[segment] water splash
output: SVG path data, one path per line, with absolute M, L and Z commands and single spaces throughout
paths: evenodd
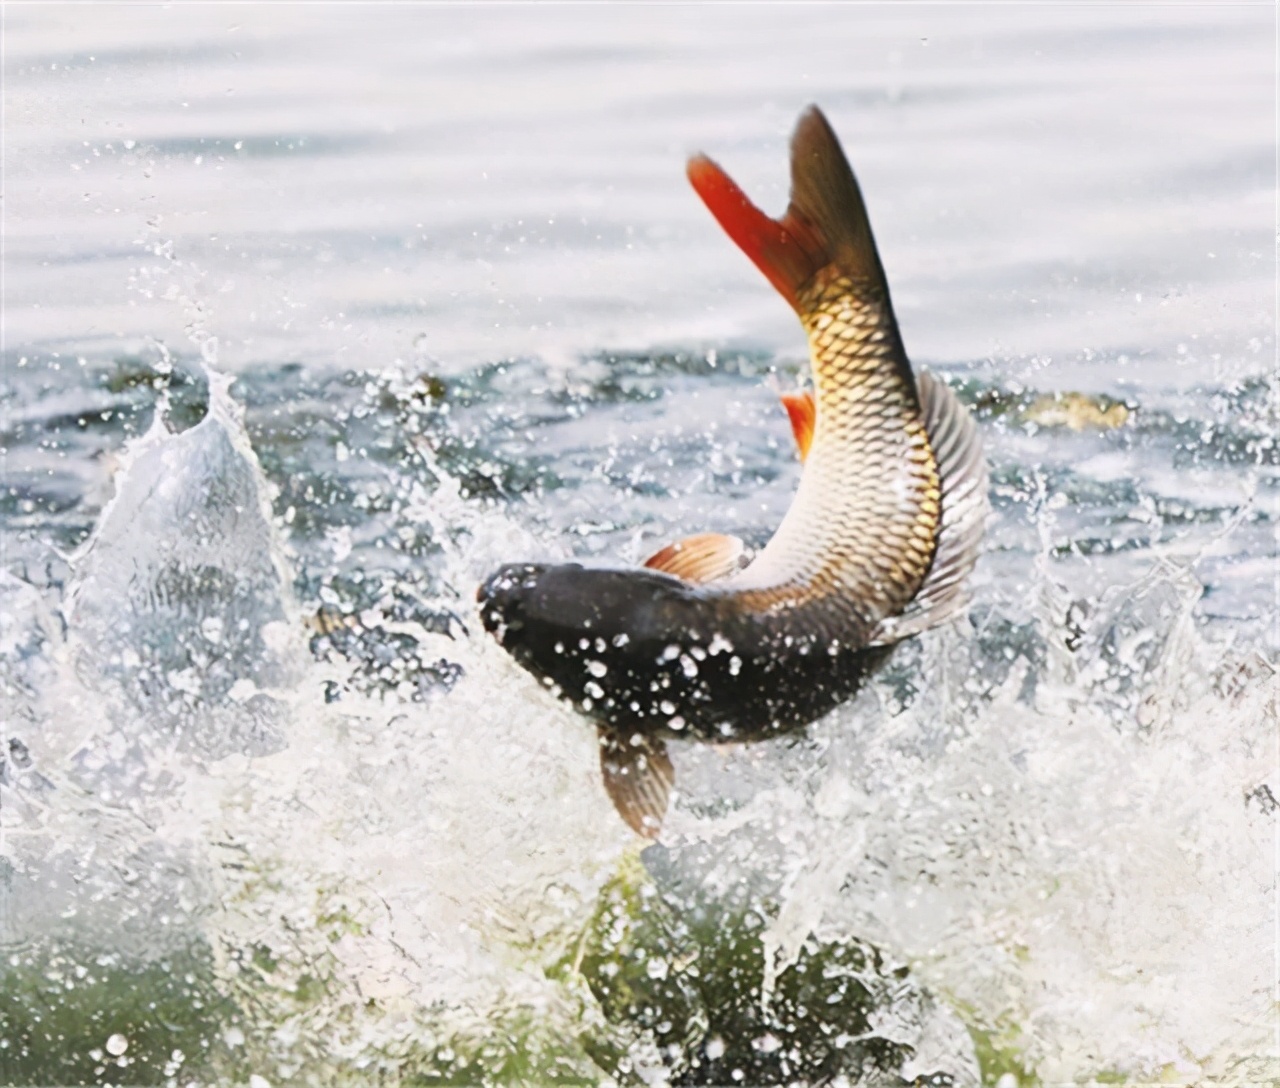
M 511 665 L 473 623 L 470 593 L 500 559 L 564 553 L 563 534 L 533 534 L 505 508 L 477 498 L 450 464 L 449 434 L 404 424 L 407 459 L 394 472 L 386 535 L 417 526 L 435 549 L 419 612 L 402 614 L 376 599 L 335 617 L 368 642 L 377 633 L 405 638 L 422 660 L 448 662 L 447 681 L 405 688 L 394 668 L 362 688 L 342 655 L 311 657 L 279 514 L 225 379 L 210 372 L 205 417 L 183 431 L 158 420 L 122 456 L 112 499 L 82 550 L 60 613 L 33 587 L 9 577 L 2 647 L 12 746 L 2 773 L 5 947 L 37 967 L 49 940 L 154 964 L 194 955 L 218 1011 L 206 1065 L 226 1075 L 333 1081 L 343 1067 L 477 1079 L 702 1078 L 727 1054 L 780 1073 L 812 1022 L 792 993 L 798 978 L 852 978 L 873 995 L 863 1039 L 848 1039 L 839 1075 L 865 1085 L 942 1071 L 964 1085 L 995 1069 L 1028 1069 L 1047 1082 L 1082 1073 L 1224 1078 L 1237 1057 L 1267 1061 L 1272 1008 L 1267 971 L 1276 780 L 1270 746 L 1275 681 L 1260 655 L 1210 639 L 1195 620 L 1201 589 L 1193 556 L 1166 555 L 1137 582 L 1082 602 L 1054 580 L 1054 534 L 1046 529 L 1027 615 L 1010 619 L 997 603 L 975 611 L 973 624 L 904 646 L 877 685 L 803 735 L 746 749 L 679 748 L 681 795 L 664 841 L 635 866 L 632 842 L 600 791 L 592 732 Z M 663 1001 L 744 961 L 754 964 L 748 1039 L 728 1038 L 710 1000 L 671 1020 Z M 640 964 L 653 989 L 649 1020 L 612 1001 L 603 982 Z M 601 913 L 621 872 L 633 874 L 632 916 Z M 650 925 L 658 894 L 683 937 Z M 688 919 L 725 917 L 707 944 Z M 369 395 L 403 394 L 412 383 L 392 377 Z M 876 1046 L 897 1057 L 891 1069 L 866 1063 Z M 1044 492 L 1027 509 L 1052 509 Z
M 61 936 L 152 959 L 175 946 L 157 936 L 166 925 L 212 948 L 220 985 L 248 1011 L 227 1052 L 279 1078 L 347 1056 L 403 1063 L 412 1052 L 509 1012 L 536 1015 L 572 1039 L 583 1014 L 538 967 L 588 914 L 596 890 L 627 842 L 606 818 L 607 802 L 593 789 L 594 739 L 568 712 L 549 711 L 532 685 L 511 681 L 502 653 L 486 641 L 401 623 L 433 653 L 456 662 L 461 678 L 435 701 L 413 704 L 347 690 L 341 668 L 305 660 L 305 631 L 297 615 L 266 485 L 224 378 L 210 372 L 208 415 L 189 430 L 171 434 L 162 417 L 122 456 L 114 496 L 78 557 L 52 659 L 58 675 L 30 700 L 24 739 L 49 790 L 37 798 L 34 771 L 5 780 L 21 800 L 6 804 L 5 945 L 22 948 Z M 433 523 L 445 545 L 445 569 L 469 586 L 471 565 L 509 546 L 516 531 L 502 516 L 465 507 L 458 485 L 436 467 L 438 487 L 407 482 L 408 516 Z M 27 629 L 9 631 L 7 659 L 19 661 L 44 634 L 44 616 L 32 601 Z M 53 902 L 67 921 L 49 923 Z
M 210 370 L 208 411 L 198 424 L 180 433 L 171 433 L 162 401 L 150 430 L 128 448 L 116 477 L 116 493 L 103 512 L 97 528 L 73 560 L 74 579 L 65 604 L 71 660 L 92 686 L 110 681 L 128 706 L 117 726 L 127 732 L 132 721 L 148 731 L 171 735 L 207 758 L 216 759 L 235 751 L 263 755 L 282 746 L 279 699 L 267 693 L 296 683 L 300 660 L 284 559 L 272 527 L 269 492 L 243 430 L 241 413 L 229 396 L 230 380 Z
M 1065 649 L 1063 613 L 1041 606 L 1036 620 L 1058 667 L 1039 670 L 1024 662 L 987 695 L 973 641 L 952 632 L 931 634 L 921 646 L 921 692 L 898 714 L 879 711 L 895 699 L 885 684 L 814 728 L 808 744 L 781 754 L 781 773 L 761 773 L 755 755 L 741 753 L 737 762 L 756 764 L 757 792 L 741 809 L 722 819 L 693 816 L 672 825 L 700 866 L 708 863 L 704 843 L 715 843 L 715 858 L 750 856 L 755 880 L 778 896 L 780 907 L 764 938 L 775 971 L 793 960 L 811 933 L 830 939 L 861 937 L 895 953 L 978 1028 L 1014 1051 L 1048 1084 L 1092 1073 L 1183 1079 L 1227 1074 L 1240 1056 L 1271 1054 L 1274 1024 L 1269 949 L 1273 930 L 1274 815 L 1258 802 L 1258 786 L 1274 780 L 1275 674 L 1263 657 L 1207 642 L 1191 619 L 1202 588 L 1189 567 L 1161 561 L 1141 583 L 1103 598 L 1078 649 Z M 695 811 L 718 782 L 719 767 L 686 806 Z

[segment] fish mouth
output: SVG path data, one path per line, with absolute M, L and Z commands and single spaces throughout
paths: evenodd
M 504 565 L 487 578 L 478 588 L 476 594 L 482 626 L 505 648 L 517 640 L 526 628 L 526 607 L 529 595 L 536 590 L 540 578 L 547 568 L 545 564 L 516 563 Z

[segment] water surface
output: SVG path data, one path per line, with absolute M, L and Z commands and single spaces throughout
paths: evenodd
M 1129 1080 L 1256 1082 L 1279 1077 L 1274 1046 L 1275 262 L 1274 12 L 1262 7 L 847 6 L 581 7 L 105 5 L 5 9 L 3 429 L 4 759 L 0 782 L 3 1079 L 14 1084 L 203 1081 L 466 1083 L 861 1083 Z M 875 685 L 800 736 L 749 748 L 676 750 L 681 793 L 660 844 L 641 851 L 599 789 L 593 733 L 481 637 L 473 588 L 499 561 L 576 555 L 635 562 L 676 536 L 710 528 L 764 541 L 793 495 L 799 469 L 775 393 L 804 374 L 804 345 L 793 314 L 717 229 L 681 176 L 687 154 L 707 150 L 768 210 L 785 204 L 787 133 L 809 101 L 827 110 L 862 181 L 909 352 L 949 380 L 983 423 L 995 509 L 968 619 L 901 647 Z

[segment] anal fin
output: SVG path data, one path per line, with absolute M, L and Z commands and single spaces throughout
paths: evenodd
M 739 569 L 745 548 L 743 541 L 739 537 L 717 533 L 704 533 L 691 536 L 666 546 L 644 561 L 645 567 L 666 573 L 694 584 L 702 584 L 726 577 Z
M 604 787 L 620 816 L 636 833 L 646 838 L 655 839 L 659 834 L 667 810 L 674 777 L 674 770 L 664 742 L 660 739 L 599 728 L 600 761 Z
M 812 443 L 816 422 L 816 402 L 812 390 L 800 391 L 780 394 L 780 399 L 788 414 L 801 461 L 806 459 Z

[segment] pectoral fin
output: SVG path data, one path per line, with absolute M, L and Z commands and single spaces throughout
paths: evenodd
M 705 533 L 691 536 L 666 546 L 648 558 L 643 565 L 648 568 L 658 570 L 695 584 L 703 584 L 729 575 L 738 570 L 744 550 L 743 540 L 735 536 L 715 533 Z
M 619 815 L 637 834 L 654 840 L 659 834 L 667 809 L 674 778 L 674 771 L 664 741 L 637 734 L 631 735 L 601 728 L 599 732 L 600 756 L 603 784 Z

